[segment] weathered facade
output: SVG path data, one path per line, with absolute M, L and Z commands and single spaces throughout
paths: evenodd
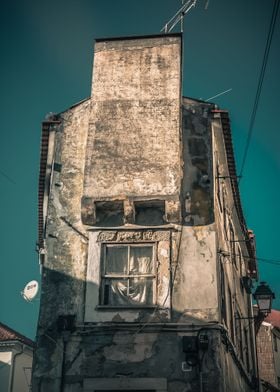
M 160 36 L 97 40 L 95 46 L 92 97 L 43 123 L 39 195 L 39 251 L 42 264 L 42 292 L 33 380 L 33 391 L 162 391 L 168 392 L 205 391 L 254 391 L 257 387 L 255 380 L 257 374 L 253 325 L 242 317 L 252 317 L 250 283 L 256 276 L 253 234 L 246 229 L 239 198 L 229 123 L 228 113 L 217 109 L 215 104 L 181 97 L 181 36 L 177 34 Z
M 265 386 L 264 390 L 280 391 L 280 311 L 272 310 L 272 311 L 261 324 L 256 336 L 257 346 L 258 359 L 259 371 L 259 376 Z

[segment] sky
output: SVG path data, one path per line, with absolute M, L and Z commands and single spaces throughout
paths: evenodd
M 4 0 L 1 7 L 0 26 L 1 71 L 0 76 L 1 124 L 0 163 L 1 259 L 0 292 L 1 298 L 0 321 L 31 338 L 35 338 L 39 304 L 38 298 L 31 303 L 24 301 L 20 293 L 27 282 L 33 279 L 40 281 L 38 258 L 36 251 L 37 231 L 37 187 L 38 183 L 41 123 L 49 112 L 59 113 L 90 95 L 95 38 L 158 34 L 164 25 L 182 5 L 180 0 Z M 233 89 L 213 100 L 220 108 L 229 110 L 238 173 L 241 165 L 271 18 L 274 0 L 198 0 L 196 7 L 185 16 L 184 27 L 183 95 L 195 98 L 208 99 L 226 90 Z M 278 14 L 252 136 L 240 188 L 243 208 L 248 227 L 255 231 L 258 257 L 279 261 L 275 264 L 259 261 L 260 280 L 268 282 L 275 294 L 274 308 L 280 309 L 280 251 L 279 244 L 280 194 L 280 141 L 279 122 L 280 78 L 280 15 Z

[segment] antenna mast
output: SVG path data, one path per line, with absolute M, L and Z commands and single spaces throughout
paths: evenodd
M 187 0 L 186 2 L 176 13 L 164 26 L 161 30 L 162 31 L 163 31 L 166 33 L 170 33 L 175 26 L 176 26 L 178 22 L 182 21 L 184 17 L 191 9 L 192 8 L 196 6 L 197 0 Z M 183 23 L 181 23 L 181 33 L 183 29 Z

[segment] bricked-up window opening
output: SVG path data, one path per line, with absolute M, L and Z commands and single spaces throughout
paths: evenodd
M 103 246 L 103 269 L 101 279 L 101 305 L 110 306 L 152 306 L 155 302 L 154 298 L 155 294 L 154 253 L 154 244 L 128 244 L 124 245 L 112 244 L 107 244 Z

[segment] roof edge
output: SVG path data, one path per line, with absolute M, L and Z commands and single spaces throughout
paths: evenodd
M 169 33 L 167 34 L 159 34 L 151 35 L 153 34 L 147 35 L 143 35 L 127 36 L 111 37 L 95 38 L 95 42 L 115 41 L 121 40 L 119 41 L 125 40 L 144 39 L 160 38 L 165 37 L 181 37 L 184 35 L 181 33 Z
M 13 342 L 17 341 L 29 346 L 33 348 L 35 346 L 35 342 L 24 335 L 16 331 L 5 324 L 1 322 L 0 323 L 0 333 L 2 329 L 3 330 L 9 335 L 10 335 L 10 337 L 6 339 L 2 339 L 0 336 L 0 343 L 4 343 Z

